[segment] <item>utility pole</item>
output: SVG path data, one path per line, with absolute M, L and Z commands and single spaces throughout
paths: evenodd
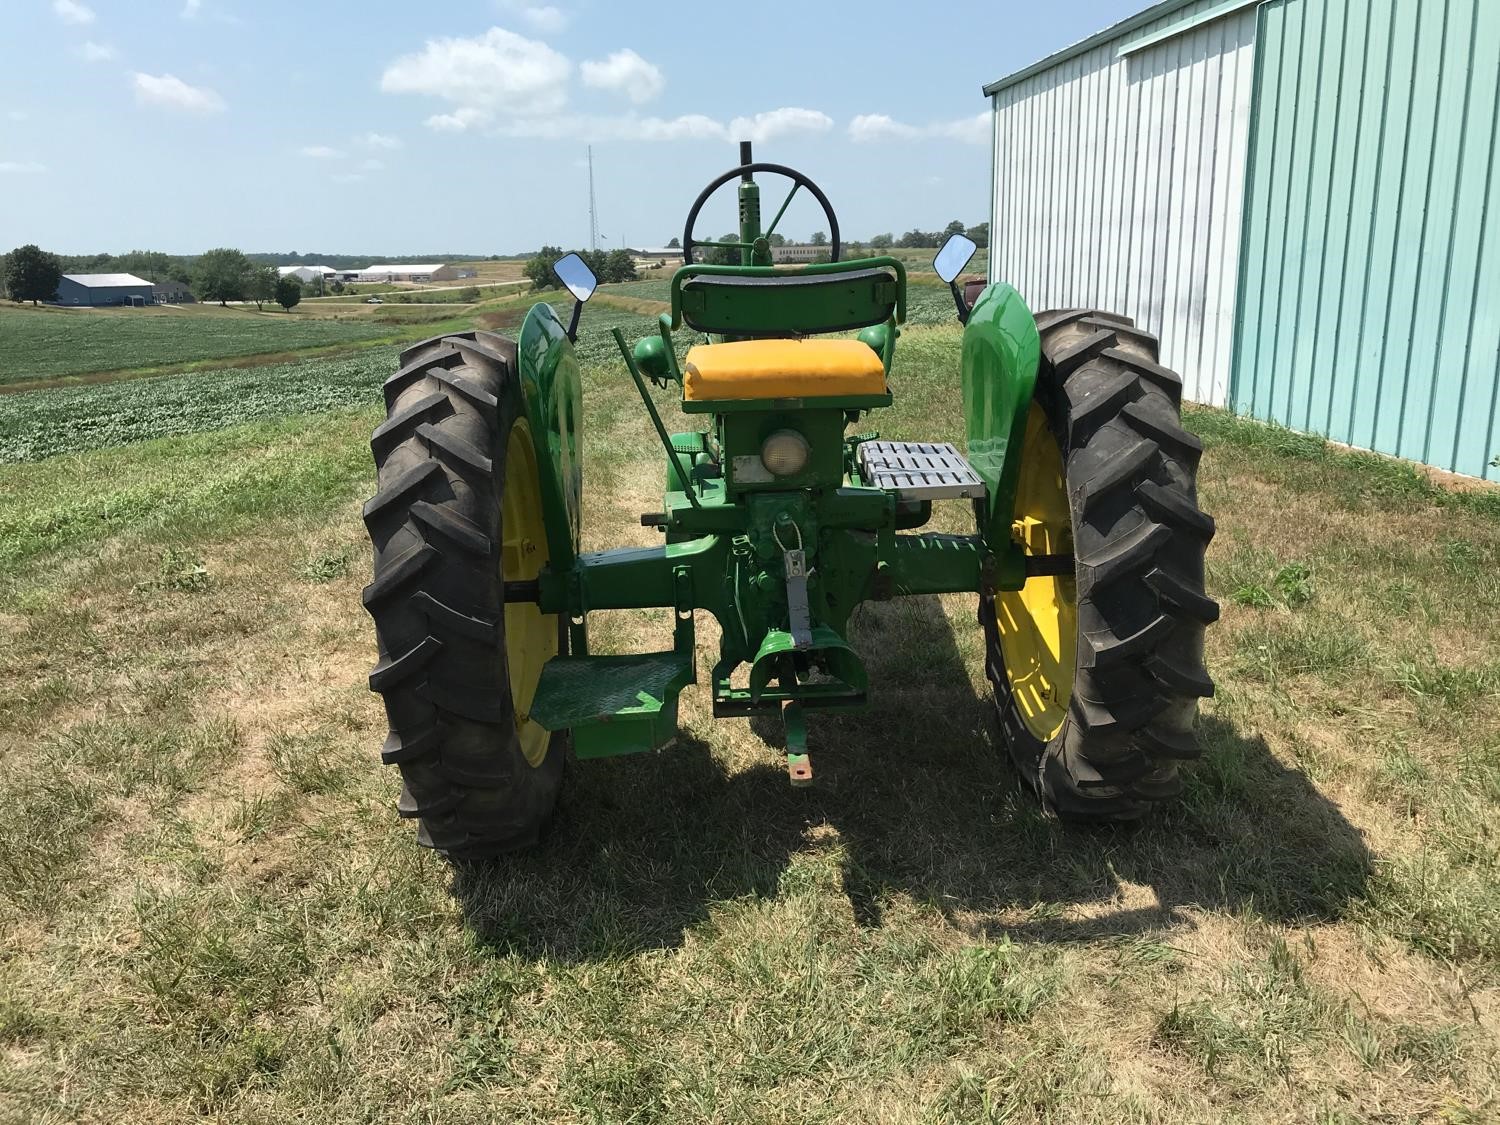
M 592 149 L 591 145 L 587 148 L 588 158 L 589 190 L 589 208 L 591 239 L 591 249 L 597 251 L 599 234 L 598 229 L 592 158 Z

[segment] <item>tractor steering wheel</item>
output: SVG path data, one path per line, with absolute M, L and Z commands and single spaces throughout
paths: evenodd
M 797 191 L 805 187 L 819 203 L 828 221 L 830 241 L 830 262 L 837 262 L 840 258 L 841 245 L 837 218 L 824 192 L 806 175 L 788 166 L 773 163 L 753 162 L 733 168 L 714 179 L 703 190 L 694 202 L 687 216 L 682 243 L 684 266 L 694 263 L 693 250 L 694 246 L 723 247 L 737 249 L 753 249 L 753 244 L 741 242 L 723 242 L 694 239 L 693 234 L 696 220 L 705 203 L 722 186 L 737 177 L 748 179 L 755 172 L 765 172 L 780 175 L 793 181 L 792 189 L 782 203 L 771 223 L 762 233 L 763 238 L 769 238 Z

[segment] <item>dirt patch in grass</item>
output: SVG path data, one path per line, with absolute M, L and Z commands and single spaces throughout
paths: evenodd
M 519 328 L 525 318 L 528 309 L 517 307 L 482 313 L 476 319 L 478 325 L 488 331 L 503 332 Z
M 665 312 L 669 312 L 671 307 L 669 301 L 636 298 L 608 293 L 598 293 L 593 300 L 601 305 L 647 316 L 655 317 Z

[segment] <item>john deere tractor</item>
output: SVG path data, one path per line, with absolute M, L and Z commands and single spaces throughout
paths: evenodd
M 1136 818 L 1179 791 L 1178 764 L 1194 757 L 1197 702 L 1214 691 L 1203 662 L 1203 632 L 1219 609 L 1204 593 L 1204 553 L 1215 526 L 1195 500 L 1200 443 L 1180 425 L 1181 380 L 1158 364 L 1157 341 L 1126 318 L 1083 308 L 1034 314 L 1007 283 L 956 285 L 975 246 L 955 235 L 934 261 L 964 323 L 960 371 L 966 442 L 895 442 L 856 432 L 867 415 L 893 403 L 892 360 L 908 305 L 906 266 L 889 255 L 842 260 L 838 221 L 822 189 L 794 168 L 755 161 L 744 144 L 739 165 L 713 180 L 690 207 L 667 314 L 631 347 L 616 328 L 613 337 L 661 444 L 667 483 L 660 509 L 640 517 L 663 536 L 659 545 L 581 553 L 583 399 L 573 341 L 596 280 L 576 254 L 557 262 L 556 275 L 576 299 L 568 325 L 544 302 L 531 309 L 516 339 L 470 331 L 413 346 L 383 388 L 389 416 L 372 437 L 379 489 L 363 510 L 374 547 L 374 577 L 362 599 L 375 621 L 380 656 L 369 685 L 384 698 L 390 727 L 382 757 L 403 775 L 399 814 L 419 821 L 418 840 L 457 858 L 482 856 L 534 843 L 555 805 L 568 744 L 578 760 L 662 749 L 675 738 L 679 692 L 699 681 L 694 622 L 710 613 L 722 635 L 706 674 L 715 716 L 780 715 L 791 782 L 810 783 L 806 712 L 863 706 L 872 687 L 848 626 L 860 603 L 917 595 L 975 595 L 1001 736 L 1024 780 L 1059 817 L 1093 822 Z M 674 641 L 667 651 L 597 656 L 588 647 L 590 613 L 644 607 L 670 614 Z M 806 191 L 827 215 L 828 262 L 774 267 L 770 237 L 796 194 Z M 738 264 L 702 264 L 695 224 L 712 195 L 736 182 L 739 240 L 710 244 L 737 252 Z M 668 433 L 647 382 L 678 392 L 695 430 Z M 973 534 L 920 532 L 942 502 L 972 507 Z M 757 174 L 790 180 L 787 198 L 764 227 Z M 680 361 L 673 334 L 686 329 L 694 342 Z

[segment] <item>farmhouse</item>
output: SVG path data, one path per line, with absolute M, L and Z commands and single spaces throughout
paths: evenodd
M 68 306 L 112 306 L 138 304 L 143 305 L 153 303 L 153 286 L 151 282 L 129 274 L 64 274 L 59 284 L 56 296 L 57 304 Z
M 178 304 L 192 302 L 194 299 L 187 285 L 183 282 L 171 280 L 151 284 L 152 298 L 155 303 L 162 304 Z
M 1469 475 L 1500 478 L 1500 323 L 1493 296 L 1500 291 L 1500 214 L 1494 190 L 1500 107 L 1500 7 L 1491 0 L 1169 0 L 987 86 L 994 131 L 990 279 L 1015 284 L 1032 308 L 1097 307 L 1124 314 L 1161 338 L 1162 362 L 1183 374 L 1187 398 Z

